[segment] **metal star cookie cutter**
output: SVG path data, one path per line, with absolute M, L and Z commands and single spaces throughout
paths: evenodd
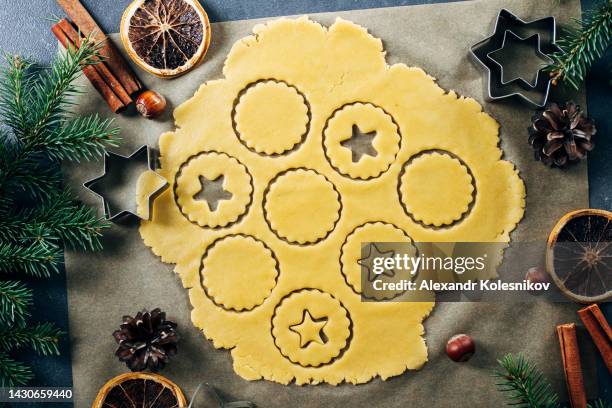
M 487 100 L 492 101 L 513 97 L 517 97 L 524 102 L 538 108 L 546 105 L 551 85 L 551 78 L 542 72 L 544 67 L 539 68 L 536 73 L 534 82 L 530 83 L 520 76 L 505 82 L 503 74 L 504 69 L 503 65 L 491 57 L 491 54 L 508 48 L 508 39 L 512 38 L 518 41 L 537 41 L 536 54 L 546 56 L 558 50 L 556 43 L 556 23 L 555 18 L 551 16 L 528 22 L 523 21 L 506 9 L 501 9 L 497 17 L 494 32 L 488 37 L 474 45 L 470 49 L 470 54 L 480 66 L 486 70 L 488 76 L 485 96 Z
M 156 156 L 155 151 L 146 145 L 143 145 L 127 157 L 113 152 L 105 152 L 104 159 L 104 171 L 102 175 L 84 183 L 83 186 L 92 192 L 102 200 L 105 219 L 115 223 L 127 217 L 135 217 L 144 220 L 151 220 L 153 204 L 154 200 L 167 189 L 169 185 L 166 179 L 164 178 L 155 171 Z M 134 193 L 127 196 L 131 198 L 122 198 L 119 203 L 113 203 L 106 197 L 105 190 L 112 189 L 115 187 L 114 181 L 124 174 L 121 170 L 134 165 L 146 167 L 147 171 L 152 172 L 159 181 L 159 185 L 153 192 L 147 193 L 145 202 L 147 206 L 143 215 L 138 209 Z M 119 207 L 118 211 L 113 207 Z M 126 202 L 131 199 L 133 202 Z M 110 178 L 110 184 L 107 178 Z

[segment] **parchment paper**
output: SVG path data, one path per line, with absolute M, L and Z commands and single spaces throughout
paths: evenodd
M 572 304 L 499 304 L 459 303 L 437 304 L 432 314 L 425 322 L 430 361 L 419 371 L 410 371 L 387 381 L 376 379 L 365 385 L 317 386 L 285 386 L 266 381 L 248 382 L 235 375 L 229 352 L 215 349 L 190 322 L 190 306 L 187 296 L 171 266 L 162 264 L 142 242 L 136 226 L 115 226 L 105 234 L 105 251 L 93 254 L 66 253 L 74 382 L 77 408 L 89 406 L 103 383 L 111 377 L 128 370 L 113 355 L 116 345 L 111 334 L 119 325 L 123 315 L 135 313 L 143 308 L 162 307 L 178 324 L 182 337 L 178 353 L 163 373 L 180 385 L 189 397 L 201 380 L 214 384 L 231 399 L 249 399 L 264 407 L 308 406 L 461 407 L 498 407 L 504 404 L 491 375 L 497 359 L 509 352 L 524 352 L 543 369 L 558 391 L 565 396 L 558 344 L 554 328 L 559 323 L 575 321 L 577 306 Z M 442 87 L 483 102 L 483 73 L 468 58 L 468 48 L 491 33 L 498 10 L 503 6 L 527 20 L 554 14 L 562 24 L 580 15 L 580 1 L 528 0 L 485 0 L 479 1 L 316 14 L 312 18 L 328 26 L 339 16 L 365 26 L 385 43 L 388 63 L 402 62 L 421 67 L 437 78 Z M 506 157 L 517 165 L 527 186 L 527 205 L 525 217 L 511 237 L 517 241 L 544 241 L 548 232 L 559 217 L 569 210 L 588 206 L 588 188 L 586 163 L 564 171 L 548 169 L 534 160 L 525 134 L 533 110 L 516 102 L 484 103 L 484 109 L 500 122 L 502 145 Z M 117 152 L 128 154 L 144 143 L 156 146 L 159 133 L 173 128 L 170 111 L 193 94 L 203 81 L 219 78 L 225 57 L 234 41 L 251 33 L 252 27 L 263 19 L 213 24 L 211 47 L 203 65 L 196 70 L 176 80 L 159 80 L 138 71 L 144 82 L 167 97 L 171 109 L 161 120 L 148 121 L 132 115 L 115 116 L 124 141 Z M 470 333 L 477 341 L 477 353 L 469 363 L 455 364 L 445 356 L 444 347 L 448 337 L 460 332 Z M 102 172 L 100 162 L 65 167 L 67 181 L 89 204 L 98 205 L 95 197 L 82 189 L 80 183 Z M 103 116 L 112 116 L 98 95 L 92 91 L 85 94 L 78 110 L 83 113 L 98 112 Z M 590 349 L 582 352 L 587 384 L 595 384 L 594 352 Z M 571 96 L 584 105 L 583 92 Z M 553 101 L 566 98 L 552 94 Z M 596 391 L 589 385 L 588 392 L 593 396 Z

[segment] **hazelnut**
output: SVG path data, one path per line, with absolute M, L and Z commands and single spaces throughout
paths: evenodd
M 147 90 L 139 94 L 135 102 L 136 108 L 139 113 L 144 117 L 150 119 L 157 117 L 163 113 L 166 107 L 166 100 L 164 96 L 154 91 Z
M 527 272 L 524 279 L 532 283 L 545 283 L 549 281 L 549 275 L 543 267 L 531 267 Z
M 446 348 L 446 352 L 449 358 L 456 362 L 465 362 L 469 360 L 475 352 L 475 344 L 473 340 L 469 335 L 463 334 L 459 334 L 452 337 L 447 343 Z

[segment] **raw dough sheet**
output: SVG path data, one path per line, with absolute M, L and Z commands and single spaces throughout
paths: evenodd
M 435 399 L 437 407 L 454 406 L 458 394 L 462 396 L 462 405 L 488 406 L 502 404 L 489 373 L 497 359 L 507 352 L 527 351 L 561 389 L 561 370 L 554 327 L 557 323 L 575 320 L 575 306 L 570 304 L 544 305 L 438 304 L 425 324 L 429 361 L 421 371 L 411 371 L 383 383 L 378 379 L 364 385 L 286 387 L 266 381 L 248 382 L 235 375 L 228 352 L 216 350 L 191 323 L 189 299 L 171 265 L 164 265 L 143 245 L 136 227 L 115 227 L 106 235 L 106 251 L 94 254 L 66 253 L 76 406 L 88 406 L 105 379 L 126 370 L 113 356 L 115 345 L 110 335 L 124 313 L 133 313 L 142 308 L 163 307 L 178 323 L 183 337 L 178 354 L 164 372 L 190 395 L 201 380 L 211 382 L 232 397 L 253 400 L 261 406 L 339 406 L 349 403 L 356 406 L 401 406 L 410 401 L 415 406 L 427 406 Z M 552 13 L 563 21 L 580 14 L 579 1 L 554 6 L 555 1 L 480 1 L 317 14 L 310 15 L 312 19 L 329 27 L 338 15 L 368 28 L 373 35 L 383 40 L 389 64 L 401 62 L 422 68 L 435 77 L 442 88 L 482 101 L 483 87 L 482 72 L 468 61 L 468 46 L 489 35 L 499 8 L 505 7 L 527 20 Z M 525 217 L 513 235 L 515 241 L 542 240 L 557 218 L 568 210 L 588 205 L 586 165 L 577 166 L 564 173 L 547 169 L 532 160 L 525 129 L 531 115 L 531 109 L 514 103 L 483 104 L 486 111 L 501 123 L 502 148 L 506 157 L 517 166 L 527 187 L 527 207 Z M 170 102 L 170 111 L 192 95 L 203 81 L 219 78 L 225 57 L 235 40 L 250 34 L 254 25 L 265 20 L 252 20 L 213 24 L 213 44 L 204 64 L 195 71 L 177 80 L 165 81 L 143 76 L 148 86 L 163 93 Z M 175 128 L 167 113 L 164 121 L 147 121 L 127 116 L 117 117 L 124 141 L 118 152 L 129 153 L 142 143 L 155 144 L 160 133 Z M 475 335 L 480 350 L 468 365 L 455 365 L 444 355 L 443 346 L 447 338 L 459 331 Z M 65 168 L 69 184 L 76 189 L 81 182 L 100 172 L 99 163 Z M 99 96 L 92 92 L 84 96 L 80 109 L 85 112 L 96 111 L 107 115 Z M 92 196 L 81 192 L 86 202 L 96 203 Z M 593 379 L 594 369 L 585 375 Z M 471 392 L 463 391 L 469 383 Z M 576 100 L 584 102 L 581 94 Z

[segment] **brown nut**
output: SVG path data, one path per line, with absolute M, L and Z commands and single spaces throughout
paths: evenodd
M 164 96 L 154 91 L 147 90 L 141 93 L 140 93 L 135 102 L 136 108 L 139 113 L 144 117 L 150 119 L 156 118 L 164 112 L 166 107 L 166 100 Z
M 446 348 L 446 352 L 449 358 L 457 362 L 466 362 L 472 357 L 475 352 L 475 344 L 473 340 L 469 335 L 463 334 L 459 334 L 452 337 L 447 343 Z
M 543 267 L 531 267 L 527 272 L 525 278 L 528 282 L 533 283 L 544 283 L 549 282 L 549 275 Z

